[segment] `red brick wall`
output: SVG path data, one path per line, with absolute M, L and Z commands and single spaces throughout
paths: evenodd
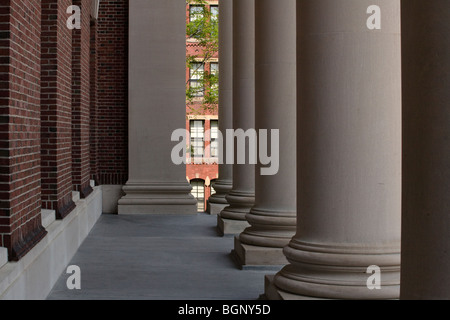
M 72 73 L 71 69 L 72 45 L 72 32 L 66 25 L 67 15 L 66 10 L 72 4 L 72 0 L 42 0 L 42 27 L 41 44 L 42 50 L 41 73 L 41 140 L 42 192 L 42 208 L 55 210 L 58 218 L 64 218 L 75 206 L 72 200 L 72 130 L 71 126 L 72 116 Z
M 91 4 L 90 0 L 73 0 L 73 5 L 78 5 L 81 9 L 81 29 L 73 29 L 72 40 L 72 173 L 74 190 L 79 191 L 82 198 L 87 197 L 92 191 L 90 184 L 90 161 L 89 157 L 90 149 L 89 143 L 90 109 L 90 42 L 90 32 Z
M 0 135 L 0 245 L 8 248 L 10 260 L 17 260 L 32 248 L 46 233 L 41 225 L 40 146 L 40 52 L 41 14 L 40 1 L 27 0 L 0 1 Z
M 90 38 L 91 36 L 90 47 L 90 171 L 90 178 L 98 184 L 98 139 L 97 134 L 98 118 L 98 114 L 97 110 L 98 106 L 98 101 L 97 97 L 98 87 L 97 75 L 98 71 L 98 46 L 97 37 L 98 39 L 97 30 L 97 21 L 92 20 L 91 23 Z
M 100 184 L 125 184 L 128 179 L 128 0 L 101 0 L 100 5 L 98 27 L 98 61 L 98 129 L 97 133 L 98 139 L 98 176 Z

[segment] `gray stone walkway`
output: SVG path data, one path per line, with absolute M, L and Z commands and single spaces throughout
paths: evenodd
M 171 216 L 139 215 L 131 216 L 103 215 L 95 226 L 70 263 L 81 267 L 81 290 L 69 290 L 65 284 L 70 275 L 63 273 L 47 298 L 52 300 L 75 299 L 121 299 L 178 300 L 256 300 L 264 291 L 264 275 L 273 273 L 277 271 L 257 270 L 239 270 L 232 261 L 230 254 L 233 244 L 233 237 L 218 237 L 216 230 L 216 217 L 205 214 L 200 214 L 193 216 Z

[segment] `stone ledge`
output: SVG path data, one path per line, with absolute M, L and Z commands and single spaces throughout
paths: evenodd
M 72 191 L 72 199 L 74 203 L 75 201 L 75 203 L 81 199 L 80 194 L 80 192 L 78 191 Z
M 0 247 L 0 270 L 7 262 L 8 264 L 8 252 L 6 248 L 2 247 Z
M 51 210 L 43 209 L 41 211 L 41 222 L 42 226 L 46 229 L 56 220 L 56 215 L 55 210 Z
M 40 300 L 45 299 L 52 289 L 54 285 L 90 231 L 102 214 L 102 191 L 101 187 L 96 187 L 89 197 L 78 201 L 74 210 L 62 220 L 57 220 L 47 227 L 47 235 L 29 252 L 20 261 L 6 263 L 0 270 L 0 300 Z

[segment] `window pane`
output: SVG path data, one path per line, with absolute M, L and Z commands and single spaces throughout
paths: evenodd
M 203 6 L 199 5 L 191 5 L 190 8 L 190 21 L 192 22 L 203 18 Z
M 204 121 L 202 120 L 191 120 L 190 122 L 190 126 L 191 148 L 191 157 L 194 158 L 203 158 L 204 154 Z
M 211 75 L 218 77 L 219 68 L 219 64 L 215 62 L 211 62 L 213 63 L 210 63 Z M 218 89 L 218 78 L 215 83 L 214 81 L 211 85 L 211 88 L 214 90 Z
M 200 97 L 204 95 L 203 81 L 204 75 L 204 64 L 200 63 L 194 63 L 191 65 L 190 74 L 190 86 L 194 91 L 193 95 L 196 97 Z
M 210 150 L 211 156 L 212 158 L 216 158 L 219 157 L 218 150 L 219 152 L 219 143 L 218 139 L 219 133 L 218 124 L 218 120 L 211 120 L 210 124 L 211 126 L 211 137 Z
M 213 62 L 210 64 L 211 70 L 211 74 L 216 75 L 218 74 L 219 68 L 219 64 L 215 62 Z

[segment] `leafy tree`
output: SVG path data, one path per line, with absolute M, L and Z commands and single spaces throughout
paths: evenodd
M 188 4 L 194 6 L 190 13 L 190 18 L 187 24 L 187 38 L 192 40 L 199 50 L 195 55 L 187 52 L 186 59 L 186 65 L 195 79 L 195 83 L 187 80 L 186 87 L 186 100 L 188 105 L 196 104 L 197 106 L 193 112 L 209 111 L 213 112 L 217 110 L 218 98 L 218 72 L 212 72 L 204 67 L 210 60 L 218 54 L 218 16 L 216 11 L 212 13 L 206 0 L 186 0 Z

